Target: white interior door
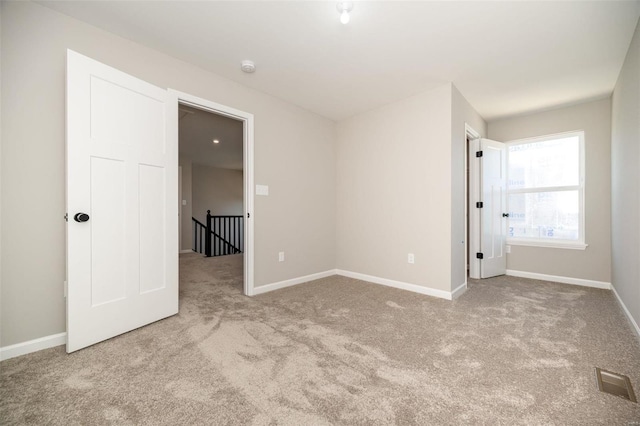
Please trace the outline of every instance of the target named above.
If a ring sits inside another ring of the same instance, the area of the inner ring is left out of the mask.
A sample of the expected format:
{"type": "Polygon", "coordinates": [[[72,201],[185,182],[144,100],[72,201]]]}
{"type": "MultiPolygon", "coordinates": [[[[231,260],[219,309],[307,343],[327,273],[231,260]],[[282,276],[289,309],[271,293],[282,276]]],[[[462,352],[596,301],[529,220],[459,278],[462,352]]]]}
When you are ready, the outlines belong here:
{"type": "Polygon", "coordinates": [[[178,313],[178,182],[177,103],[169,102],[166,91],[74,52],[68,50],[67,65],[67,277],[67,352],[71,352],[178,313]]]}
{"type": "Polygon", "coordinates": [[[469,175],[467,199],[469,220],[468,218],[468,255],[469,277],[473,279],[480,279],[480,264],[481,260],[476,255],[481,251],[480,246],[480,212],[479,203],[481,199],[480,157],[476,157],[476,153],[481,151],[479,138],[469,140],[468,146],[468,159],[469,175]]]}
{"type": "Polygon", "coordinates": [[[480,216],[480,252],[482,253],[480,261],[480,278],[486,278],[506,274],[506,234],[507,230],[506,189],[506,144],[486,139],[480,139],[480,146],[482,154],[479,158],[481,183],[480,182],[482,208],[478,209],[480,216]]]}
{"type": "Polygon", "coordinates": [[[178,168],[178,214],[178,252],[182,252],[182,219],[183,215],[182,210],[182,168],[180,165],[178,168]]]}

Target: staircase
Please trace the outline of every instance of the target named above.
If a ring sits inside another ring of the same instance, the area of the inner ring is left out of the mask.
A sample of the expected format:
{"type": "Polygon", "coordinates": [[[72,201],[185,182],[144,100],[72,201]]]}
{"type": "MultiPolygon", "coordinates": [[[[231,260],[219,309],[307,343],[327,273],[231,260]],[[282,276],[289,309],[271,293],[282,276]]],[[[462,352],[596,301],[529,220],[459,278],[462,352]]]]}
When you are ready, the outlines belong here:
{"type": "Polygon", "coordinates": [[[208,257],[214,257],[242,253],[244,252],[244,216],[212,216],[208,209],[205,224],[192,217],[193,239],[193,251],[203,254],[208,257]]]}

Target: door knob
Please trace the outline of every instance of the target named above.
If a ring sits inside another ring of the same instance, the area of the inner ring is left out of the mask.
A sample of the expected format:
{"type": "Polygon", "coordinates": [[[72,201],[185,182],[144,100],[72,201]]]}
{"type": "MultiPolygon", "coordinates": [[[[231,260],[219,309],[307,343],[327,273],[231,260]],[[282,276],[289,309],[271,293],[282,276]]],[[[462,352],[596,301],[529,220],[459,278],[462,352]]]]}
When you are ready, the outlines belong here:
{"type": "Polygon", "coordinates": [[[85,222],[89,220],[89,215],[85,213],[77,213],[76,215],[75,213],[74,220],[77,222],[85,222]]]}
{"type": "Polygon", "coordinates": [[[507,217],[508,218],[509,217],[509,213],[504,213],[503,212],[502,217],[507,217]]]}

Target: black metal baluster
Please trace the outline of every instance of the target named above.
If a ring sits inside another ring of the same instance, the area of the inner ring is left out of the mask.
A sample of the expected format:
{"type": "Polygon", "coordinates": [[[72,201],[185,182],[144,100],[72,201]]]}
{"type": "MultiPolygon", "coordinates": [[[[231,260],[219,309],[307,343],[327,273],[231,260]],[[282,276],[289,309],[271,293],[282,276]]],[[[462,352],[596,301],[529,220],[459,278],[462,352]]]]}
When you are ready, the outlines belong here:
{"type": "Polygon", "coordinates": [[[238,252],[237,248],[239,247],[238,240],[239,242],[238,233],[238,222],[237,218],[234,218],[234,245],[236,248],[235,252],[237,253],[238,252]]]}
{"type": "Polygon", "coordinates": [[[221,251],[221,241],[219,237],[220,225],[220,218],[218,217],[216,217],[216,229],[215,231],[217,236],[217,255],[220,255],[221,251]]]}
{"type": "Polygon", "coordinates": [[[207,210],[206,223],[206,233],[205,250],[205,254],[207,257],[211,257],[211,238],[210,234],[211,228],[211,219],[212,217],[210,213],[210,210],[207,210]]]}

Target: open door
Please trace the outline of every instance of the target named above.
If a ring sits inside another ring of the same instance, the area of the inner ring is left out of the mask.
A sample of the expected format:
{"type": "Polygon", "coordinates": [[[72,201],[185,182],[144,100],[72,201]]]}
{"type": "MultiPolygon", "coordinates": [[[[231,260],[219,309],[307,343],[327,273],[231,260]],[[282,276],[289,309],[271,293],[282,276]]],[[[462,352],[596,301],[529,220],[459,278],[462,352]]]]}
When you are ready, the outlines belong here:
{"type": "Polygon", "coordinates": [[[67,179],[67,352],[74,351],[175,314],[178,310],[178,186],[177,103],[169,101],[167,90],[161,89],[72,51],[67,52],[67,179]]]}
{"type": "Polygon", "coordinates": [[[470,232],[471,247],[476,250],[474,259],[470,260],[470,278],[486,278],[506,274],[506,238],[508,213],[506,207],[506,144],[487,139],[471,140],[469,157],[474,160],[470,169],[471,181],[470,196],[472,198],[476,213],[471,215],[472,226],[470,232]]]}

